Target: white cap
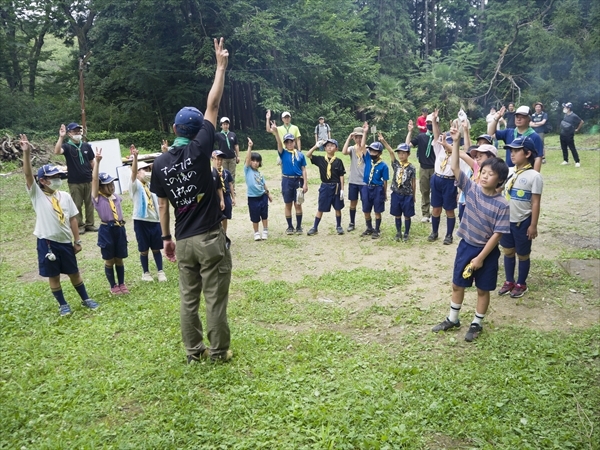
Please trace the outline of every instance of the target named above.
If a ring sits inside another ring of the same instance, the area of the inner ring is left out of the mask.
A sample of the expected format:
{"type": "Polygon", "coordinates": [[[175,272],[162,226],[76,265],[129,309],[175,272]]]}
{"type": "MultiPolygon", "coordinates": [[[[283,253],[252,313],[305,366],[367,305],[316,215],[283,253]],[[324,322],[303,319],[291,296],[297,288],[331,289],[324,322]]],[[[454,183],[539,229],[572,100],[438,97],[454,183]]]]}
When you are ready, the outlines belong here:
{"type": "Polygon", "coordinates": [[[224,117],[221,118],[220,121],[221,124],[225,122],[230,122],[229,118],[224,116],[224,117]]]}
{"type": "MultiPolygon", "coordinates": [[[[433,114],[428,114],[426,118],[426,122],[433,122],[433,114]]],[[[436,121],[437,122],[439,122],[439,116],[436,121]]]]}
{"type": "Polygon", "coordinates": [[[291,113],[288,111],[284,111],[281,116],[282,119],[287,116],[291,117],[291,113]]]}
{"type": "Polygon", "coordinates": [[[521,106],[515,111],[515,115],[524,115],[529,116],[530,114],[530,108],[527,106],[521,106]]]}

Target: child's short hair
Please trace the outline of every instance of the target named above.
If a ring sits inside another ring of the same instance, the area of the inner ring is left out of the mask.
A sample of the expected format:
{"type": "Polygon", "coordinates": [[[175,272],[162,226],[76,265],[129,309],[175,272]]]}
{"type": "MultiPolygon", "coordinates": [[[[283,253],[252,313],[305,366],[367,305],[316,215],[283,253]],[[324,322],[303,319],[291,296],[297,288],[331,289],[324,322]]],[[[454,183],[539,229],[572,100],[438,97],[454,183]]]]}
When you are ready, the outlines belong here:
{"type": "Polygon", "coordinates": [[[501,187],[508,177],[509,169],[507,165],[503,159],[495,157],[491,157],[493,158],[489,158],[483,162],[480,168],[480,172],[485,166],[490,166],[491,170],[498,175],[499,178],[497,187],[501,187]]]}
{"type": "Polygon", "coordinates": [[[259,162],[259,168],[262,167],[262,157],[260,153],[256,152],[252,152],[251,155],[251,161],[255,161],[259,162]]]}

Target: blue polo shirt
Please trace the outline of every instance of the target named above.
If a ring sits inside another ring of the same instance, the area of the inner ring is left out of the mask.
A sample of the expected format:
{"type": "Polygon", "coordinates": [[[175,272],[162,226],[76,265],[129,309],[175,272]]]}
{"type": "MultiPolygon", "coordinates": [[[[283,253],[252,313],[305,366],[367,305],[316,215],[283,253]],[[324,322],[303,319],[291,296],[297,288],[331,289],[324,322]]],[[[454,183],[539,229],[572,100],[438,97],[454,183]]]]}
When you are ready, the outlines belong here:
{"type": "Polygon", "coordinates": [[[302,176],[302,167],[306,166],[306,160],[304,154],[296,150],[296,158],[293,153],[289,152],[284,149],[280,154],[281,160],[282,174],[288,176],[302,176]]]}
{"type": "Polygon", "coordinates": [[[374,168],[372,178],[371,175],[371,171],[373,163],[368,152],[363,158],[365,165],[364,176],[363,180],[365,184],[383,186],[383,182],[389,180],[389,169],[386,163],[381,160],[374,168]]]}
{"type": "MultiPolygon", "coordinates": [[[[504,130],[497,130],[495,134],[497,139],[504,141],[505,144],[509,144],[518,137],[521,137],[522,135],[518,133],[516,129],[508,128],[504,130]]],[[[535,148],[537,152],[537,157],[544,156],[543,144],[540,136],[534,132],[528,136],[533,142],[535,148]]],[[[506,159],[505,161],[509,167],[513,167],[514,165],[511,160],[510,155],[510,150],[506,150],[506,159]]]]}

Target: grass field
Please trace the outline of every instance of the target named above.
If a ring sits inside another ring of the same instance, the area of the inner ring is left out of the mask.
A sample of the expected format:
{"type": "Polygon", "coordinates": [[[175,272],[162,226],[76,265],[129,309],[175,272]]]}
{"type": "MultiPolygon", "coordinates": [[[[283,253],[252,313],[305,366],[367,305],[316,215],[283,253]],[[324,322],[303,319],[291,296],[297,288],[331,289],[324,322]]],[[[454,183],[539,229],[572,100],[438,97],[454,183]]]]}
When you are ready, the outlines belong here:
{"type": "MultiPolygon", "coordinates": [[[[75,300],[74,290],[64,281],[65,293],[75,310],[72,317],[60,319],[46,280],[37,277],[33,211],[20,173],[0,178],[0,283],[0,347],[3,361],[0,370],[0,449],[145,448],[306,449],[599,449],[600,299],[592,284],[561,269],[561,260],[600,259],[598,212],[600,185],[600,154],[596,151],[582,151],[582,169],[560,166],[560,150],[551,150],[542,172],[545,180],[540,236],[534,245],[531,292],[519,302],[491,301],[496,310],[483,322],[486,330],[475,344],[464,343],[465,324],[459,332],[436,335],[428,330],[446,315],[454,249],[426,243],[427,227],[415,223],[413,241],[403,247],[393,242],[392,219],[386,213],[383,238],[374,245],[348,233],[340,240],[324,231],[317,237],[284,237],[281,199],[273,203],[270,227],[272,239],[258,244],[251,241],[243,181],[238,182],[240,199],[228,232],[233,238],[234,266],[229,314],[235,357],[230,364],[185,364],[179,327],[176,265],[166,264],[169,283],[141,283],[133,231],[128,229],[130,257],[125,261],[131,296],[110,298],[94,234],[86,233],[79,263],[89,292],[102,306],[96,311],[83,310],[75,300]],[[502,318],[498,311],[514,313],[513,318],[502,318]]],[[[276,192],[278,186],[274,152],[263,152],[265,177],[276,192]]],[[[318,181],[312,181],[305,210],[305,230],[311,225],[318,181]]],[[[473,293],[466,297],[470,307],[461,317],[466,324],[472,317],[473,293]]],[[[132,204],[125,195],[124,209],[130,217],[132,204]]],[[[588,145],[597,147],[597,136],[588,145]]],[[[329,213],[323,223],[334,220],[329,213]]]]}

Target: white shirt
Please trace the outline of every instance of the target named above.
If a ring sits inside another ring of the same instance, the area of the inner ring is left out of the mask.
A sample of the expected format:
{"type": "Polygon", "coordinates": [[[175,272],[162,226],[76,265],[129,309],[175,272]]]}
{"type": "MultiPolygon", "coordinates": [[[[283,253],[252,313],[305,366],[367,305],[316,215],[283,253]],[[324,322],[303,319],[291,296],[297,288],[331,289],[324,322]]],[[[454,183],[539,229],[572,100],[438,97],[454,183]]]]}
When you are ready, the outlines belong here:
{"type": "Polygon", "coordinates": [[[148,208],[148,199],[142,184],[137,178],[135,182],[131,183],[129,191],[133,202],[133,220],[140,220],[152,222],[159,222],[159,210],[157,195],[151,192],[152,201],[154,209],[148,208]]]}
{"type": "Polygon", "coordinates": [[[33,234],[40,239],[45,239],[60,243],[70,243],[73,237],[70,225],[70,218],[76,216],[79,212],[69,193],[58,190],[54,192],[52,196],[46,195],[41,189],[37,183],[34,183],[31,188],[27,190],[31,199],[36,216],[36,220],[35,229],[33,234]],[[53,207],[51,197],[57,198],[64,215],[64,223],[61,223],[56,212],[53,207]]]}
{"type": "MultiPolygon", "coordinates": [[[[432,147],[436,155],[436,159],[434,167],[435,169],[435,173],[441,175],[449,177],[454,177],[454,174],[452,170],[451,163],[452,156],[449,154],[447,162],[443,170],[441,169],[442,163],[446,157],[446,151],[443,145],[436,141],[432,143],[432,147]]],[[[460,170],[466,173],[471,169],[461,158],[459,161],[460,170]]]]}

